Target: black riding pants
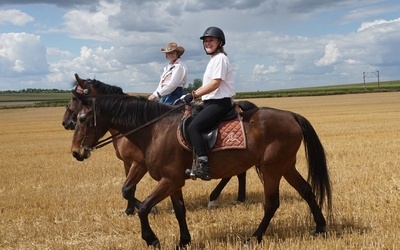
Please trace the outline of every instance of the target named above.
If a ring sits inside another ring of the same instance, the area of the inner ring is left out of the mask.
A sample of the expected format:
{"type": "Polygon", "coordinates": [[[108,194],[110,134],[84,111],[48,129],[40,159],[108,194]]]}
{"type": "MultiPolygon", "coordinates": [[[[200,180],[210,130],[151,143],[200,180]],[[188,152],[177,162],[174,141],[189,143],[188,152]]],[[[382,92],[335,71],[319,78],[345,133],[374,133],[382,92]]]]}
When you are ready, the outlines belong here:
{"type": "Polygon", "coordinates": [[[188,131],[190,135],[190,139],[197,155],[198,156],[207,156],[207,147],[205,142],[201,134],[206,131],[212,128],[220,122],[223,117],[232,109],[232,103],[231,98],[225,98],[221,99],[205,100],[204,103],[204,109],[199,112],[193,119],[188,127],[188,131]]]}

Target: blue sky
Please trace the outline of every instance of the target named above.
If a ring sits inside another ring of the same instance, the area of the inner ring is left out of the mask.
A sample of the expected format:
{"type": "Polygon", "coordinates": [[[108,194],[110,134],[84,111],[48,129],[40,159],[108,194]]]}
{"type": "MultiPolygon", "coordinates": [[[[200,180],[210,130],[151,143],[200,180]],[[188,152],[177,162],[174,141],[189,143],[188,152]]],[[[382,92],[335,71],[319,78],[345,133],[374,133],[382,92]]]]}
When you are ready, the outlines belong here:
{"type": "MultiPolygon", "coordinates": [[[[173,40],[186,49],[183,59],[188,65],[188,81],[192,83],[195,78],[201,78],[209,58],[204,52],[199,38],[208,26],[217,26],[224,30],[227,41],[225,48],[235,71],[236,92],[281,89],[363,82],[363,72],[379,72],[381,81],[400,79],[400,56],[398,49],[400,38],[400,2],[392,0],[339,0],[335,1],[327,0],[236,0],[232,1],[198,0],[143,1],[139,0],[0,0],[0,90],[16,90],[28,88],[46,88],[69,89],[76,72],[83,78],[95,78],[106,83],[120,86],[127,92],[150,93],[156,88],[162,69],[167,62],[160,49],[173,40]]],[[[377,82],[376,76],[372,73],[367,75],[366,82],[377,82]]]]}

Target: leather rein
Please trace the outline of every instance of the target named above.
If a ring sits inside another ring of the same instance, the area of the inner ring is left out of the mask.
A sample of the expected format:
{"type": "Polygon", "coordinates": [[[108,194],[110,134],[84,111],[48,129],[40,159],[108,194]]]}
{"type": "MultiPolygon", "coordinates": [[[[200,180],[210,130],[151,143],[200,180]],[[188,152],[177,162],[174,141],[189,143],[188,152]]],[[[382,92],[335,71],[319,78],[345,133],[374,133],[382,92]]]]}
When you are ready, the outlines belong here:
{"type": "MultiPolygon", "coordinates": [[[[134,129],[127,132],[128,133],[123,133],[119,132],[104,139],[97,142],[96,144],[93,148],[85,147],[85,149],[92,151],[96,149],[101,148],[111,143],[115,139],[119,139],[123,137],[125,137],[138,131],[144,128],[169,115],[177,110],[178,110],[185,106],[187,104],[182,103],[158,117],[157,117],[134,129]]],[[[94,114],[93,118],[94,120],[94,127],[95,129],[97,125],[96,112],[93,112],[94,114]]],[[[87,133],[85,133],[85,139],[84,137],[83,143],[85,142],[87,137],[87,133]]],[[[93,110],[95,111],[95,102],[93,102],[93,110]]]]}

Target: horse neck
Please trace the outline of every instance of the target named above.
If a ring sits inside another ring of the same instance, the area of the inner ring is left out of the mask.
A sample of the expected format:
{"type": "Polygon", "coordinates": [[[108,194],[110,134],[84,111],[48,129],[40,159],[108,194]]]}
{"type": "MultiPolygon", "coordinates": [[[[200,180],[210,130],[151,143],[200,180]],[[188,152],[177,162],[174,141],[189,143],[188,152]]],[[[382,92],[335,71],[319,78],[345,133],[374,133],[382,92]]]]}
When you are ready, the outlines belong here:
{"type": "Polygon", "coordinates": [[[121,132],[118,131],[118,130],[111,128],[108,130],[110,134],[114,136],[115,135],[121,132]]]}

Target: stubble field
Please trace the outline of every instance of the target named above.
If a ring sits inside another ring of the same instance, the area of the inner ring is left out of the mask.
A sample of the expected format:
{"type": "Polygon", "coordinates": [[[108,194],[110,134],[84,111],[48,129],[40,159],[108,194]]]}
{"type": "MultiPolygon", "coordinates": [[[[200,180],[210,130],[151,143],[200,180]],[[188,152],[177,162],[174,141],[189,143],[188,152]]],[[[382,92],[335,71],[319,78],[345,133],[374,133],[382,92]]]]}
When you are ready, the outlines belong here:
{"type": "MultiPolygon", "coordinates": [[[[147,249],[146,243],[141,239],[138,215],[127,216],[123,213],[126,203],[121,194],[121,186],[124,180],[123,164],[116,158],[111,145],[94,152],[91,158],[83,162],[76,161],[70,154],[71,131],[65,131],[60,123],[64,108],[0,109],[0,249],[147,249]]],[[[307,205],[285,180],[281,181],[281,205],[273,218],[261,244],[250,242],[245,249],[399,249],[400,231],[400,92],[311,97],[251,99],[257,105],[289,110],[302,114],[312,123],[326,150],[333,188],[333,220],[328,225],[328,234],[327,238],[311,236],[309,232],[315,228],[307,205]]],[[[254,232],[263,215],[263,195],[262,186],[254,170],[249,169],[247,183],[247,203],[235,204],[237,184],[236,177],[229,183],[219,200],[220,206],[218,210],[207,211],[208,196],[219,180],[209,182],[187,180],[183,191],[187,208],[187,219],[193,242],[189,249],[241,249],[243,240],[254,232]]],[[[150,216],[150,222],[164,249],[172,249],[179,239],[177,222],[171,210],[170,200],[165,200],[157,206],[159,214],[150,216]]],[[[147,174],[138,186],[137,197],[143,200],[156,183],[147,174]]],[[[306,169],[303,145],[298,152],[297,167],[305,178],[306,169]]]]}

